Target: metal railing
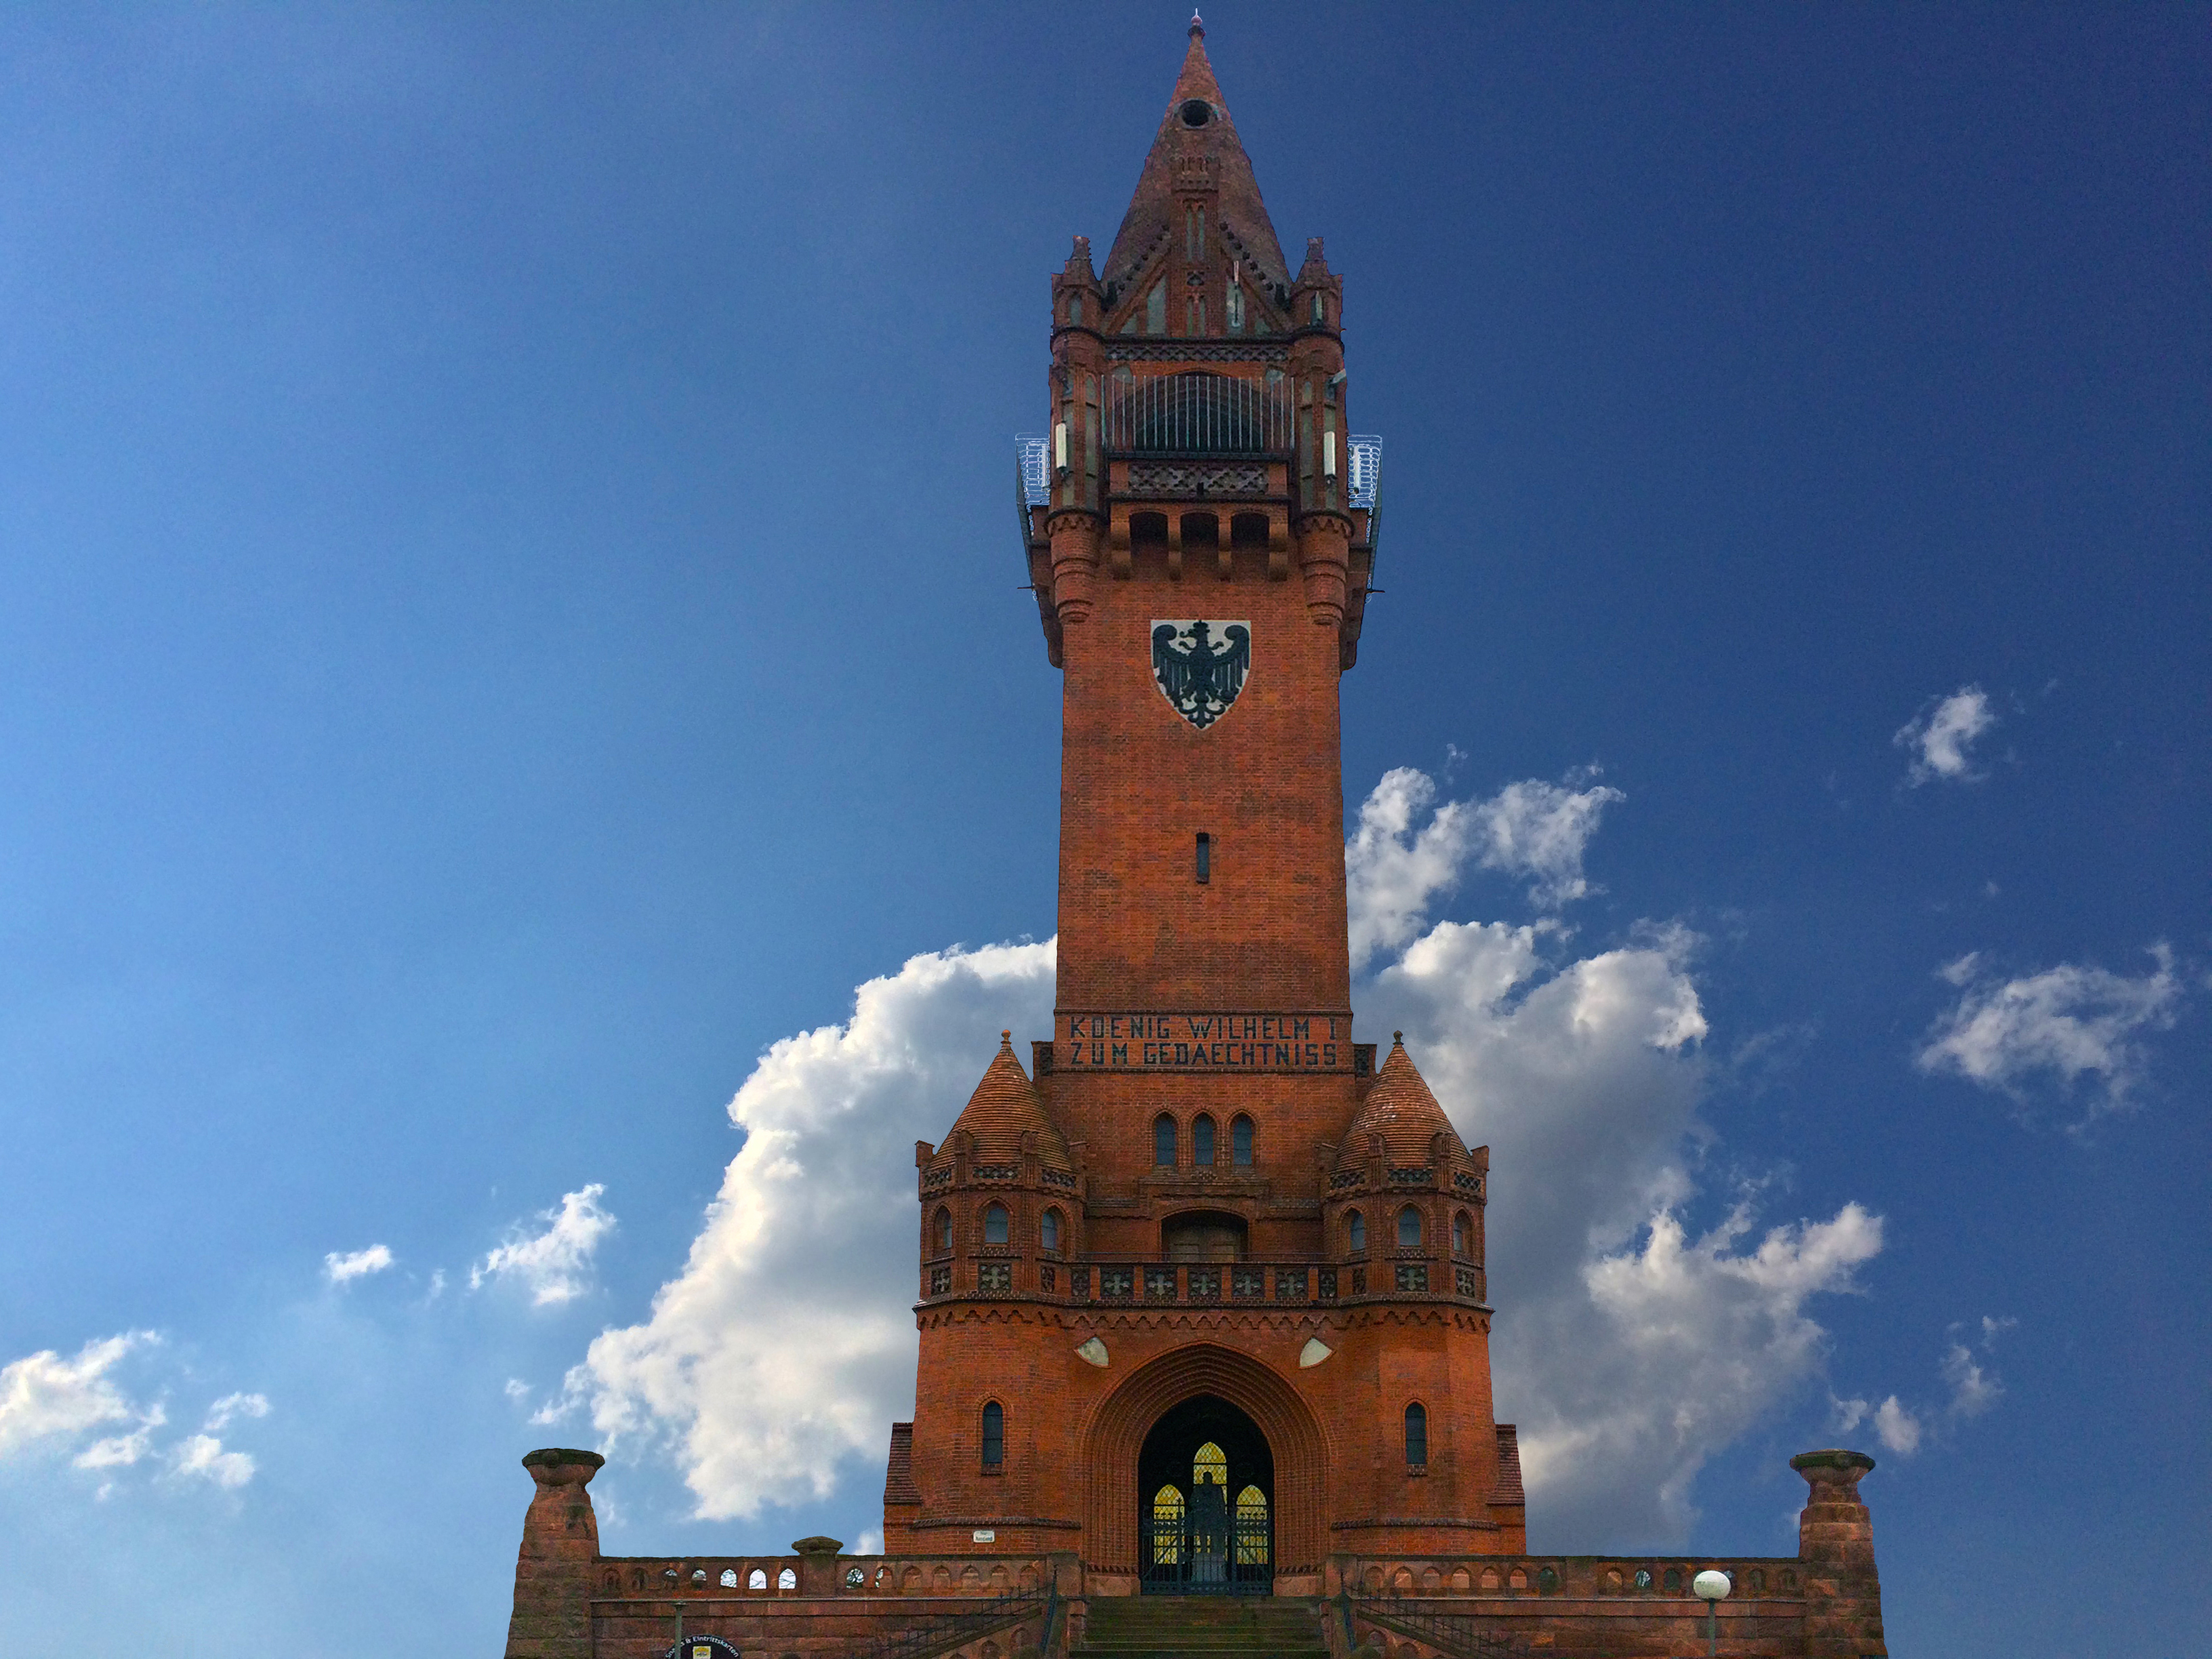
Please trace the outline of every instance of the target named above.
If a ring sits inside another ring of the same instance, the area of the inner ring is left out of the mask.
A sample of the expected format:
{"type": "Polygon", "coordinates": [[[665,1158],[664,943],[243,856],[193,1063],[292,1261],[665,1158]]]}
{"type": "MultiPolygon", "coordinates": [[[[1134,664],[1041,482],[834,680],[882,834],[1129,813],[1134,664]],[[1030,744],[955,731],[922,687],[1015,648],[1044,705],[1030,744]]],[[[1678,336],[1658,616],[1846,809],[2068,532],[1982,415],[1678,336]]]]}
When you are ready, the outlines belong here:
{"type": "Polygon", "coordinates": [[[1347,506],[1373,510],[1377,504],[1382,440],[1378,434],[1349,434],[1348,439],[1347,506]]]}
{"type": "Polygon", "coordinates": [[[1278,375],[1267,380],[1248,380],[1204,370],[1114,378],[1106,410],[1104,443],[1109,452],[1139,454],[1265,455],[1286,453],[1291,447],[1292,421],[1285,383],[1278,375]]]}
{"type": "Polygon", "coordinates": [[[1185,1513],[1167,1516],[1148,1514],[1140,1518],[1140,1579],[1146,1594],[1238,1595],[1271,1595],[1273,1579],[1270,1518],[1265,1514],[1240,1513],[1224,1505],[1220,1512],[1209,1516],[1185,1513]]]}
{"type": "Polygon", "coordinates": [[[1050,1644],[1052,1616],[1057,1610],[1057,1589],[1048,1592],[1030,1591],[998,1597],[854,1647],[851,1659],[927,1659],[1043,1613],[1048,1615],[1040,1651],[1050,1644]]]}
{"type": "Polygon", "coordinates": [[[1352,1592],[1340,1600],[1346,1617],[1346,1635],[1348,1642],[1356,1642],[1356,1634],[1350,1627],[1349,1618],[1355,1615],[1425,1643],[1456,1659],[1508,1659],[1528,1651],[1525,1642],[1481,1627],[1476,1616],[1444,1613],[1394,1595],[1352,1592]]]}

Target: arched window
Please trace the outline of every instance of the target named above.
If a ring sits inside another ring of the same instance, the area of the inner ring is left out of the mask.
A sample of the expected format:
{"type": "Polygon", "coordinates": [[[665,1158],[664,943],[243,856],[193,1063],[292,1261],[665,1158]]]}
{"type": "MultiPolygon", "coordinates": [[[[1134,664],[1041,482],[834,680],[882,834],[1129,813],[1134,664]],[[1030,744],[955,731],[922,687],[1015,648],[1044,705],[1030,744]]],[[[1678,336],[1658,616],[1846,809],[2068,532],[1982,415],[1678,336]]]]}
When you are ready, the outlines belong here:
{"type": "Polygon", "coordinates": [[[1363,1253],[1366,1248],[1366,1231],[1364,1218],[1360,1212],[1354,1210],[1346,1217],[1346,1237],[1348,1251],[1352,1254],[1363,1253]]]}
{"type": "Polygon", "coordinates": [[[1194,1486],[1212,1485],[1226,1487],[1227,1482],[1227,1465],[1224,1452],[1214,1443],[1209,1441],[1200,1446],[1194,1455],[1193,1480],[1194,1486]]]}
{"type": "Polygon", "coordinates": [[[1241,1168],[1249,1168],[1253,1163],[1254,1149],[1254,1124],[1249,1116],[1240,1115],[1233,1121],[1231,1127],[1232,1158],[1235,1165],[1241,1168]]]}
{"type": "Polygon", "coordinates": [[[1406,1407],[1404,1416],[1406,1459],[1408,1466],[1424,1466],[1427,1461],[1427,1424],[1425,1407],[1419,1403],[1412,1403],[1406,1407]]]}
{"type": "Polygon", "coordinates": [[[779,1572],[777,1577],[777,1588],[779,1591],[796,1590],[797,1586],[797,1577],[794,1568],[784,1567],[779,1572]]]}
{"type": "Polygon", "coordinates": [[[1236,1533],[1236,1559],[1239,1565],[1266,1565],[1269,1560],[1267,1498],[1255,1485],[1249,1485],[1237,1494],[1235,1512],[1238,1524],[1236,1533]]]}
{"type": "Polygon", "coordinates": [[[985,1469],[994,1469],[1002,1467],[1004,1461],[1004,1413],[1002,1406],[998,1401],[989,1401],[983,1407],[981,1416],[981,1463],[985,1469]]]}
{"type": "Polygon", "coordinates": [[[1180,1564],[1186,1506],[1182,1491],[1171,1484],[1162,1486],[1154,1495],[1152,1506],[1152,1559],[1157,1565],[1170,1565],[1180,1564]]]}
{"type": "Polygon", "coordinates": [[[1215,1159],[1215,1122],[1209,1115],[1201,1114],[1193,1121],[1194,1164],[1200,1166],[1212,1166],[1215,1159]]]}
{"type": "Polygon", "coordinates": [[[1164,1113],[1157,1117],[1154,1127],[1155,1165],[1161,1168],[1174,1168],[1177,1161],[1177,1127],[1172,1116],[1164,1113]]]}
{"type": "Polygon", "coordinates": [[[983,1237],[986,1244],[1006,1244],[1009,1239],[1009,1218],[1007,1210],[1001,1205],[994,1203],[987,1207],[984,1216],[983,1237]]]}
{"type": "Polygon", "coordinates": [[[1067,308],[1067,321],[1070,325],[1080,325],[1083,321],[1083,298],[1079,294],[1071,297],[1067,308]]]}
{"type": "Polygon", "coordinates": [[[940,1206],[935,1216],[933,1232],[935,1252],[940,1255],[951,1253],[953,1248],[953,1220],[949,1208],[940,1206]]]}
{"type": "Polygon", "coordinates": [[[1041,1224],[1041,1242],[1043,1250],[1048,1253],[1058,1253],[1061,1248],[1062,1218],[1060,1211],[1056,1207],[1047,1209],[1041,1224]]]}
{"type": "Polygon", "coordinates": [[[1464,1211],[1455,1215],[1452,1234],[1452,1246],[1455,1255],[1462,1259],[1471,1259],[1473,1255],[1473,1234],[1470,1218],[1464,1211]]]}
{"type": "Polygon", "coordinates": [[[1401,1209],[1397,1218],[1397,1243],[1401,1248],[1412,1248],[1419,1246],[1422,1241],[1422,1220],[1418,1208],[1409,1205],[1401,1209]]]}
{"type": "Polygon", "coordinates": [[[768,1579],[764,1570],[757,1567],[752,1569],[748,1577],[746,1588],[754,1590],[765,1590],[768,1587],[768,1579]]]}

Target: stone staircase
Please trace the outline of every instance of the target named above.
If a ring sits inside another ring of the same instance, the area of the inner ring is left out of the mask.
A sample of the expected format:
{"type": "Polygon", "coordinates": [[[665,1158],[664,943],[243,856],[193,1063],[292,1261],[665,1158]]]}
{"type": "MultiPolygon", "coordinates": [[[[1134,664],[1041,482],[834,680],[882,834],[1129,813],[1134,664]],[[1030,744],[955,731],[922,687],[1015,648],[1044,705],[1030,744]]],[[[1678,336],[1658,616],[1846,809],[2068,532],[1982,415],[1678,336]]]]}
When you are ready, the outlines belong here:
{"type": "Polygon", "coordinates": [[[1317,1605],[1309,1601],[1253,1597],[1138,1595],[1090,1598],[1083,1644],[1070,1650],[1070,1659],[1327,1659],[1317,1605]]]}

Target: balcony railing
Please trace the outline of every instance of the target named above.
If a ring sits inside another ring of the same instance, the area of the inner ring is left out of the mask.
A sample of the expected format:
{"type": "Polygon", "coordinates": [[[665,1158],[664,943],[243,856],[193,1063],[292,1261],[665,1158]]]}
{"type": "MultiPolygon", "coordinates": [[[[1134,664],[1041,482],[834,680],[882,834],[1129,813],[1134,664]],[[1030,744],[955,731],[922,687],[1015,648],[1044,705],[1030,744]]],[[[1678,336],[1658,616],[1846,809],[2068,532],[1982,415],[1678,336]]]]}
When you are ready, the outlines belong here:
{"type": "Polygon", "coordinates": [[[1106,406],[1104,442],[1109,453],[1132,454],[1280,455],[1291,449],[1292,422],[1285,381],[1273,371],[1267,380],[1249,380],[1206,371],[1115,377],[1106,406]]]}

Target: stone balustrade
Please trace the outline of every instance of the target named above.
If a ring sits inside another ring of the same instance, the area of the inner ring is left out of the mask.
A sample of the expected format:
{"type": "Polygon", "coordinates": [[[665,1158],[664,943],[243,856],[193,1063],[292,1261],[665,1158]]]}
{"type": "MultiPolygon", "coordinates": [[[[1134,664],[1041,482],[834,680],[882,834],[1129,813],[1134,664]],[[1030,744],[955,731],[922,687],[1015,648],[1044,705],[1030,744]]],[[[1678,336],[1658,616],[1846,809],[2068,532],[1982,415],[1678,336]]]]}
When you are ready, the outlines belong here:
{"type": "Polygon", "coordinates": [[[708,1556],[678,1558],[603,1558],[596,1564],[593,1600],[661,1602],[839,1596],[994,1596],[1038,1592],[1048,1583],[1048,1563],[1039,1556],[831,1556],[817,1573],[809,1556],[786,1554],[764,1556],[708,1556]]]}

